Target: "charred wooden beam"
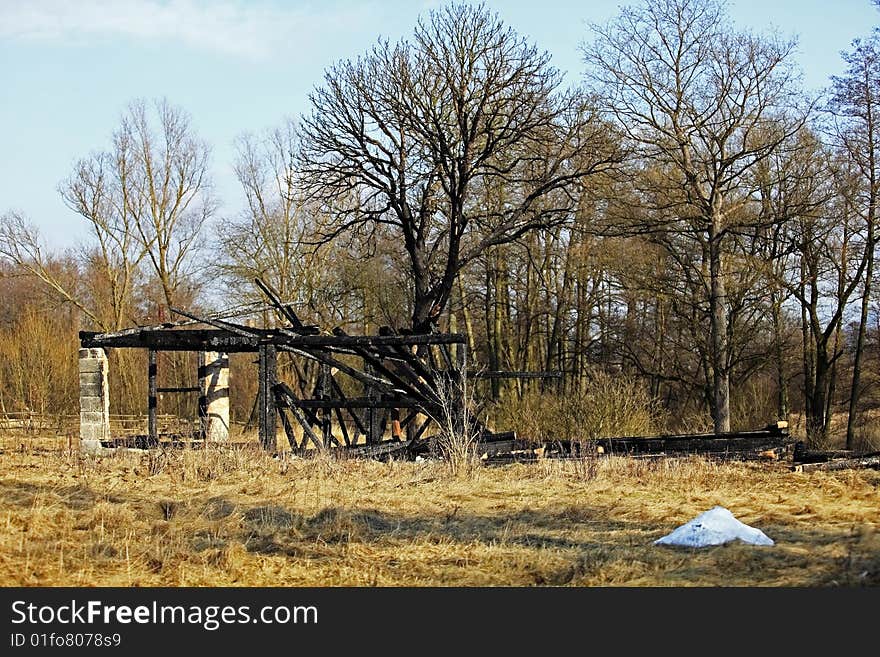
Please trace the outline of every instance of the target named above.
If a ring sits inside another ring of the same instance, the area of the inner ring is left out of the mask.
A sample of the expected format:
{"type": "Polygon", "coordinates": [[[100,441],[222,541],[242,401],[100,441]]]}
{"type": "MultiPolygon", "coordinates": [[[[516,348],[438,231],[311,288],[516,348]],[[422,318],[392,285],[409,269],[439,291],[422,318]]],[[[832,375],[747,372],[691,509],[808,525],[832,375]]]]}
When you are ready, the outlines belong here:
{"type": "MultiPolygon", "coordinates": [[[[82,348],[148,348],[171,351],[212,351],[235,352],[258,351],[260,344],[269,343],[277,346],[306,347],[324,347],[334,350],[351,349],[355,347],[373,348],[436,344],[456,344],[464,342],[464,336],[457,334],[443,334],[396,336],[349,336],[284,334],[282,331],[247,327],[204,316],[204,322],[219,327],[210,329],[156,328],[142,328],[122,335],[85,331],[79,333],[82,348]]],[[[185,316],[197,317],[186,312],[185,316]]]]}
{"type": "Polygon", "coordinates": [[[296,349],[288,346],[280,346],[281,350],[315,360],[325,365],[329,365],[336,368],[367,386],[372,386],[377,388],[384,393],[395,394],[403,391],[398,391],[392,383],[377,377],[369,373],[361,371],[344,363],[321,351],[296,349]]]}
{"type": "MultiPolygon", "coordinates": [[[[378,390],[374,387],[367,385],[364,388],[365,401],[367,402],[365,415],[367,430],[365,437],[367,445],[378,443],[381,439],[382,430],[381,423],[381,417],[376,411],[375,403],[379,400],[380,396],[378,390]]],[[[372,366],[369,360],[365,360],[365,369],[372,374],[373,370],[372,366]]]]}
{"type": "Polygon", "coordinates": [[[419,357],[414,354],[406,347],[398,345],[394,347],[393,351],[407,364],[412,371],[411,377],[417,380],[420,379],[430,386],[435,384],[436,373],[430,369],[423,363],[419,357]]]}
{"type": "Polygon", "coordinates": [[[283,382],[278,382],[272,388],[276,401],[283,404],[291,413],[303,429],[303,434],[304,438],[300,447],[305,447],[306,440],[310,440],[318,449],[323,449],[324,445],[319,438],[314,432],[303,414],[298,407],[300,401],[294,393],[292,389],[283,382]]]}
{"type": "Polygon", "coordinates": [[[419,440],[429,425],[434,419],[429,415],[422,423],[415,432],[413,436],[412,440],[415,441],[419,440]]]}
{"type": "Polygon", "coordinates": [[[257,352],[262,338],[236,335],[226,330],[218,329],[141,329],[136,332],[120,336],[84,331],[79,332],[80,341],[83,348],[101,347],[106,348],[142,348],[160,351],[206,351],[241,352],[257,352]]]}
{"type": "Polygon", "coordinates": [[[268,284],[263,281],[259,278],[255,278],[255,282],[269,299],[271,303],[290,323],[293,331],[300,334],[307,335],[317,335],[320,331],[319,327],[311,325],[307,326],[303,324],[290,305],[282,302],[277,292],[268,284]]]}
{"type": "Polygon", "coordinates": [[[297,402],[297,406],[303,409],[331,409],[335,408],[346,409],[375,409],[408,408],[423,409],[427,407],[436,412],[437,408],[435,404],[428,403],[421,400],[409,398],[399,398],[395,399],[364,397],[351,397],[346,399],[302,399],[297,402]]]}
{"type": "Polygon", "coordinates": [[[259,435],[260,443],[266,451],[276,451],[276,412],[273,391],[277,379],[276,366],[276,349],[274,345],[266,344],[259,347],[259,392],[258,403],[259,435]]]}
{"type": "Polygon", "coordinates": [[[242,337],[260,337],[260,333],[248,327],[241,326],[237,324],[214,318],[208,317],[203,317],[170,306],[170,310],[175,313],[199,322],[214,326],[219,329],[227,331],[242,337]]]}
{"type": "MultiPolygon", "coordinates": [[[[418,376],[403,364],[399,362],[398,367],[409,380],[405,380],[401,375],[385,366],[380,355],[372,353],[366,348],[358,347],[354,349],[355,353],[363,359],[366,365],[376,372],[385,376],[397,386],[412,396],[425,398],[431,400],[437,400],[435,392],[419,380],[418,376]]],[[[333,329],[334,335],[338,337],[348,337],[340,326],[333,329]]]]}
{"type": "Polygon", "coordinates": [[[736,433],[650,436],[644,437],[614,437],[591,440],[574,441],[562,440],[552,441],[553,447],[567,453],[596,453],[628,455],[637,454],[697,454],[718,455],[738,453],[755,453],[769,449],[782,447],[790,444],[786,437],[770,431],[753,431],[736,433]]]}
{"type": "Polygon", "coordinates": [[[285,344],[310,346],[367,347],[426,345],[435,344],[456,344],[465,342],[465,336],[458,334],[428,334],[424,335],[382,336],[337,336],[333,335],[301,336],[294,338],[289,338],[285,344]]]}
{"type": "MultiPolygon", "coordinates": [[[[332,414],[334,409],[338,412],[338,407],[332,406],[324,406],[321,418],[321,424],[323,444],[329,446],[331,442],[340,447],[340,443],[332,433],[332,414]]],[[[332,398],[332,388],[330,382],[332,380],[331,367],[327,364],[322,364],[319,376],[318,385],[318,397],[323,401],[334,401],[332,398]]]]}
{"type": "Polygon", "coordinates": [[[281,420],[284,431],[291,449],[297,449],[299,448],[293,428],[284,411],[287,406],[282,399],[279,399],[276,392],[276,406],[278,409],[278,414],[281,420]]]}
{"type": "Polygon", "coordinates": [[[374,457],[409,454],[411,442],[407,441],[385,441],[376,444],[370,445],[355,446],[346,448],[342,451],[346,456],[359,457],[374,457]]]}
{"type": "Polygon", "coordinates": [[[834,459],[826,462],[806,463],[793,465],[792,469],[797,472],[830,471],[834,471],[850,469],[863,469],[867,468],[876,469],[880,469],[880,453],[873,453],[853,458],[834,459]]]}
{"type": "Polygon", "coordinates": [[[156,444],[158,440],[157,401],[158,400],[157,391],[157,352],[153,349],[148,350],[148,439],[156,444]]]}
{"type": "MultiPolygon", "coordinates": [[[[366,428],[358,415],[353,409],[349,409],[349,413],[353,420],[357,429],[361,434],[366,435],[367,433],[366,428]]],[[[348,399],[338,384],[334,379],[330,379],[338,399],[345,401],[348,399]]],[[[356,442],[357,434],[356,434],[353,442],[356,442]]]]}
{"type": "Polygon", "coordinates": [[[507,378],[526,379],[562,379],[564,374],[560,371],[547,371],[529,372],[523,371],[469,370],[466,374],[470,377],[481,379],[503,379],[507,378]]]}
{"type": "Polygon", "coordinates": [[[813,450],[807,449],[802,441],[798,441],[795,445],[792,457],[793,462],[798,463],[819,463],[831,461],[837,459],[846,459],[860,456],[851,450],[813,450]]]}

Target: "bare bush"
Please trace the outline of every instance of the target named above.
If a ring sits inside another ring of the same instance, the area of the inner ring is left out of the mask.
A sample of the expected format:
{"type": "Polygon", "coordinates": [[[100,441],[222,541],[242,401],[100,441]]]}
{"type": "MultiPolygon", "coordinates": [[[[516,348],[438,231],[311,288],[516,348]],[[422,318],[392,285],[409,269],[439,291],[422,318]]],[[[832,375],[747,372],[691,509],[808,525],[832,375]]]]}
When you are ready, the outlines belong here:
{"type": "Polygon", "coordinates": [[[496,422],[500,427],[516,430],[520,437],[537,442],[548,440],[569,440],[586,442],[603,437],[630,435],[647,435],[657,431],[661,418],[657,405],[640,381],[627,375],[595,371],[580,389],[563,395],[545,393],[528,395],[495,408],[496,422]]]}
{"type": "Polygon", "coordinates": [[[471,474],[478,464],[476,449],[479,434],[473,414],[474,404],[474,393],[473,386],[468,384],[466,368],[462,367],[460,376],[445,377],[439,380],[438,388],[441,405],[441,411],[439,419],[440,431],[436,443],[438,450],[454,476],[471,474]]]}

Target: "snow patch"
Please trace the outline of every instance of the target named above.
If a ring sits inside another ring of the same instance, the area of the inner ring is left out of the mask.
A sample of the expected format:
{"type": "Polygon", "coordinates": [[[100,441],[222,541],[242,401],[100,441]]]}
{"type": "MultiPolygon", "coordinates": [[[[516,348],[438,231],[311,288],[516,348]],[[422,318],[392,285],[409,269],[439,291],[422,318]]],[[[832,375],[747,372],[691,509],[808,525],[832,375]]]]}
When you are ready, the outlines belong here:
{"type": "Polygon", "coordinates": [[[655,541],[654,544],[693,547],[700,547],[720,545],[736,540],[740,540],[747,544],[768,546],[774,545],[774,541],[768,537],[761,531],[737,520],[729,510],[719,505],[677,528],[669,534],[655,541]]]}

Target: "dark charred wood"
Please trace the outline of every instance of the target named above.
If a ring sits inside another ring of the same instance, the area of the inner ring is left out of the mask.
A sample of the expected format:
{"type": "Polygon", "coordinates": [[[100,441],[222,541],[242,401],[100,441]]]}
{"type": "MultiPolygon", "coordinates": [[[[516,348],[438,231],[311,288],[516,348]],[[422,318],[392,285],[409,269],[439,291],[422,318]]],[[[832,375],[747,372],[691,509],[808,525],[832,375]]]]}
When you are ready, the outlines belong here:
{"type": "Polygon", "coordinates": [[[277,330],[246,327],[206,317],[205,323],[216,325],[220,324],[224,328],[198,329],[145,327],[131,332],[107,334],[82,330],[79,334],[81,347],[128,348],[151,348],[161,351],[199,351],[256,352],[262,343],[270,343],[278,346],[344,348],[361,347],[392,347],[412,345],[447,344],[464,343],[465,337],[459,334],[443,334],[400,336],[343,336],[321,335],[287,335],[277,330]]]}
{"type": "Polygon", "coordinates": [[[359,457],[370,457],[374,458],[383,456],[388,457],[394,455],[405,455],[409,456],[409,451],[412,444],[408,441],[393,441],[385,441],[370,445],[359,445],[346,448],[342,451],[346,456],[359,457]]]}
{"type": "Polygon", "coordinates": [[[470,370],[466,373],[470,377],[481,379],[502,379],[506,378],[529,379],[560,379],[564,377],[562,371],[545,371],[537,372],[515,371],[497,371],[470,370]]]}
{"type": "Polygon", "coordinates": [[[376,387],[383,392],[390,393],[396,392],[393,384],[367,373],[361,371],[344,363],[321,351],[296,349],[288,346],[281,346],[279,349],[315,360],[325,365],[329,365],[336,368],[365,385],[376,387]]]}
{"type": "Polygon", "coordinates": [[[289,386],[283,382],[279,382],[273,386],[273,392],[277,403],[281,405],[291,413],[303,429],[303,440],[300,446],[301,448],[305,447],[306,440],[310,440],[318,449],[323,449],[324,445],[312,429],[309,423],[298,406],[299,400],[289,386]]]}
{"type": "Polygon", "coordinates": [[[798,441],[795,445],[794,451],[792,459],[794,463],[800,463],[804,464],[811,463],[821,463],[831,461],[835,459],[843,459],[857,457],[859,456],[851,450],[812,450],[806,449],[803,441],[798,441]]]}
{"type": "Polygon", "coordinates": [[[157,400],[157,352],[151,348],[148,352],[148,436],[151,441],[158,442],[157,400]]]}
{"type": "Polygon", "coordinates": [[[306,326],[300,320],[289,304],[284,304],[275,290],[268,284],[263,281],[259,278],[255,278],[255,282],[269,299],[271,303],[276,309],[291,325],[292,330],[297,333],[305,335],[317,335],[320,331],[318,326],[306,326]]]}
{"type": "Polygon", "coordinates": [[[205,324],[214,326],[221,330],[225,330],[242,337],[259,337],[259,333],[249,327],[242,326],[234,323],[209,317],[202,317],[170,306],[171,311],[177,314],[205,324]]]}
{"type": "Polygon", "coordinates": [[[833,471],[851,469],[863,469],[867,468],[876,469],[880,469],[880,453],[875,453],[852,458],[837,459],[825,462],[795,464],[793,470],[799,472],[828,471],[833,471]]]}

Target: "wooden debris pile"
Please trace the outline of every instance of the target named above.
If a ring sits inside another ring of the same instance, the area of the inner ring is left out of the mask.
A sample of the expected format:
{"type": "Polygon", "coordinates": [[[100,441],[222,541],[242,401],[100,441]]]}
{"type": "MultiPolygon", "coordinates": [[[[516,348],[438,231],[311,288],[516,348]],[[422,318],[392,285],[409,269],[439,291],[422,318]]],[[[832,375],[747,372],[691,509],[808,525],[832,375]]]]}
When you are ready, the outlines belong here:
{"type": "Polygon", "coordinates": [[[546,441],[538,444],[508,436],[502,438],[485,440],[478,443],[477,450],[483,460],[492,463],[535,460],[541,458],[576,458],[613,455],[633,457],[674,457],[698,455],[727,460],[741,460],[762,459],[777,460],[791,452],[794,442],[790,439],[787,422],[776,422],[761,430],[715,434],[687,434],[648,436],[604,437],[593,440],[573,441],[566,440],[546,441]]]}
{"type": "Polygon", "coordinates": [[[854,469],[863,469],[867,468],[880,469],[880,452],[859,453],[849,450],[808,450],[803,442],[799,441],[795,445],[792,458],[793,462],[792,470],[796,472],[831,471],[854,469]]]}

